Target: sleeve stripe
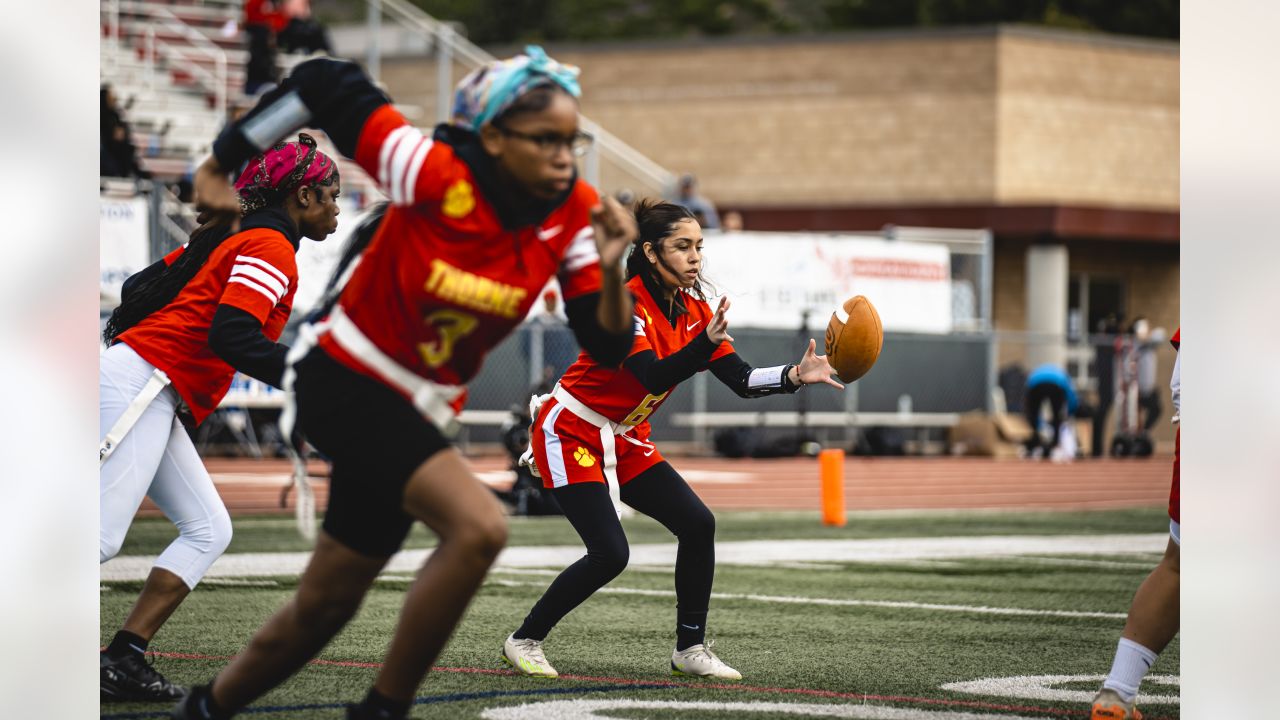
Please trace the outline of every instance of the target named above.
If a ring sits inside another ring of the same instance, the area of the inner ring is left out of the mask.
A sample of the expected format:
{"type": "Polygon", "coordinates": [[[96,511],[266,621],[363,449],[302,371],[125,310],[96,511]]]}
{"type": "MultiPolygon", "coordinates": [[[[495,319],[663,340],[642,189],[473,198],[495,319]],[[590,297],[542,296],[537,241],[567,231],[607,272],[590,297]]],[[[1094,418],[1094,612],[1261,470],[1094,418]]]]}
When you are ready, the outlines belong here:
{"type": "Polygon", "coordinates": [[[598,261],[599,256],[594,239],[594,232],[592,227],[586,226],[575,235],[568,245],[561,263],[566,271],[573,271],[580,269],[598,261]]]}
{"type": "Polygon", "coordinates": [[[233,267],[230,277],[248,277],[271,292],[277,301],[281,298],[288,287],[280,283],[278,279],[258,268],[248,265],[241,264],[233,267]]]}
{"type": "Polygon", "coordinates": [[[273,307],[279,302],[277,298],[259,284],[241,276],[235,276],[229,279],[229,283],[240,283],[262,294],[272,302],[273,307]]]}
{"type": "Polygon", "coordinates": [[[268,262],[255,257],[242,255],[237,255],[236,259],[237,264],[244,263],[249,263],[260,267],[275,276],[281,284],[287,287],[289,283],[289,279],[287,275],[268,262]]]}
{"type": "Polygon", "coordinates": [[[396,147],[391,156],[390,162],[388,184],[393,202],[400,204],[405,204],[409,203],[408,194],[404,182],[411,166],[411,161],[419,148],[427,140],[420,131],[410,127],[410,131],[396,147]]]}
{"type": "Polygon", "coordinates": [[[434,142],[424,136],[418,146],[409,162],[404,181],[404,194],[406,204],[413,204],[416,200],[416,182],[427,155],[434,142]]]}
{"type": "Polygon", "coordinates": [[[410,125],[403,125],[390,132],[384,140],[380,150],[377,180],[382,187],[389,189],[389,166],[393,152],[403,138],[409,134],[412,129],[410,125]]]}

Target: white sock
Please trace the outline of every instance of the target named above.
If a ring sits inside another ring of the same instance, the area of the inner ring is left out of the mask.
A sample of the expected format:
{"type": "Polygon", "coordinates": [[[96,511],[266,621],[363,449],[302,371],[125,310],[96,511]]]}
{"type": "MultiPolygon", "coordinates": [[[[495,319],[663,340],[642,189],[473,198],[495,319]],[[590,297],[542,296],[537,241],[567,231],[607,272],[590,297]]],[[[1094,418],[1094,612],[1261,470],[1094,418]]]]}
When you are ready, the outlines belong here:
{"type": "Polygon", "coordinates": [[[1102,687],[1116,691],[1128,704],[1134,702],[1141,682],[1157,658],[1157,654],[1137,643],[1121,637],[1110,673],[1104,682],[1102,687]]]}

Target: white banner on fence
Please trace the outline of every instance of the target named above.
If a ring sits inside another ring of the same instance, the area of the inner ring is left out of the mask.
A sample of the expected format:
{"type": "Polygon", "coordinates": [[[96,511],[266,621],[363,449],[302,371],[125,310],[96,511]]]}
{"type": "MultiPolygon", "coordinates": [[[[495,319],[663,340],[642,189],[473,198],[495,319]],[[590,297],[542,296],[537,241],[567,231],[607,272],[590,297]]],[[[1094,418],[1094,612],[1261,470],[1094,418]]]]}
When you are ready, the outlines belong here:
{"type": "Polygon", "coordinates": [[[809,311],[809,327],[824,328],[831,311],[848,298],[864,294],[876,308],[886,331],[945,333],[952,331],[951,267],[949,250],[943,245],[886,240],[866,236],[789,233],[705,233],[705,276],[731,299],[730,327],[797,328],[803,311],[809,311]]]}
{"type": "Polygon", "coordinates": [[[149,257],[148,212],[146,197],[118,198],[100,197],[100,246],[101,298],[113,302],[118,302],[123,281],[130,275],[146,267],[149,257]]]}

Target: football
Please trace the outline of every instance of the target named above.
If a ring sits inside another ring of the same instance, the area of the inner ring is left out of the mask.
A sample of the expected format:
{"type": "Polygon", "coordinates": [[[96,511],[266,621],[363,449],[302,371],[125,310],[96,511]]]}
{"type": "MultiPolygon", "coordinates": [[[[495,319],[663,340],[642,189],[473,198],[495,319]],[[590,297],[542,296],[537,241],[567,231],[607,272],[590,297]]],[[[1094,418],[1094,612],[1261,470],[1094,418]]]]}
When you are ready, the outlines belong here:
{"type": "Polygon", "coordinates": [[[872,368],[878,358],[883,345],[883,332],[880,318],[875,308],[865,296],[859,295],[845,301],[842,306],[833,311],[826,330],[825,349],[829,364],[835,369],[841,381],[847,383],[858,380],[872,368]]]}

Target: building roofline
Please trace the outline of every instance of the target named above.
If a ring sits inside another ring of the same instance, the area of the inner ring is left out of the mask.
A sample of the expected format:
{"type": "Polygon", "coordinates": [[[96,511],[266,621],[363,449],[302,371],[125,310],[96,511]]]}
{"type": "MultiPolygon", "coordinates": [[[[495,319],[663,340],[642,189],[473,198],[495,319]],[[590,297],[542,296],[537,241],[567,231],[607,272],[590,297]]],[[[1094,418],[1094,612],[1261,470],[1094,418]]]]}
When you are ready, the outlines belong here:
{"type": "MultiPolygon", "coordinates": [[[[742,47],[772,47],[796,45],[873,43],[949,39],[972,39],[1008,37],[1044,40],[1065,43],[1178,54],[1181,45],[1177,41],[1016,23],[931,28],[900,28],[796,34],[744,35],[656,39],[542,42],[550,54],[569,52],[595,53],[628,52],[639,50],[680,50],[700,48],[711,49],[742,47]]],[[[521,52],[527,43],[484,46],[486,50],[498,57],[507,57],[521,52]]]]}

